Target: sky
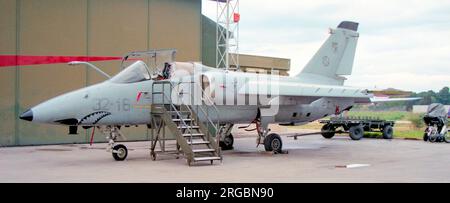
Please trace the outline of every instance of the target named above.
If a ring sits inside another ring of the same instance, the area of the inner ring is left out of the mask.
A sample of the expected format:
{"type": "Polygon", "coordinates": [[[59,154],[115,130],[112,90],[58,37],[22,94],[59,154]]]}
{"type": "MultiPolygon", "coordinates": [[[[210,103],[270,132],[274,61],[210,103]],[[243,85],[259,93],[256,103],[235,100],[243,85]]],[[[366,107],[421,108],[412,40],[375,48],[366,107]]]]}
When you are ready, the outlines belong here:
{"type": "MultiPolygon", "coordinates": [[[[347,85],[374,89],[395,88],[414,92],[431,90],[438,91],[445,86],[450,86],[450,0],[393,0],[389,1],[361,0],[280,0],[276,1],[262,0],[240,0],[240,53],[287,58],[291,59],[291,76],[299,73],[320,47],[328,36],[328,28],[335,28],[341,21],[348,20],[360,23],[359,30],[360,35],[352,75],[348,77],[347,85]]],[[[208,0],[203,0],[203,14],[215,20],[216,16],[216,3],[208,0]]]]}

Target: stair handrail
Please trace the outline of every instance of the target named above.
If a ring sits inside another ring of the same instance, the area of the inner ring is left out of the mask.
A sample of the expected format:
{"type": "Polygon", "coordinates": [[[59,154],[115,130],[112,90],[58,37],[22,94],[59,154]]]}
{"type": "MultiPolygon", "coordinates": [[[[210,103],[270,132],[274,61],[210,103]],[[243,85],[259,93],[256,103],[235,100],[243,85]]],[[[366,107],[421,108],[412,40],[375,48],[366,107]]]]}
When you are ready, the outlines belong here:
{"type": "MultiPolygon", "coordinates": [[[[160,94],[163,96],[162,100],[162,104],[163,106],[167,104],[165,101],[168,99],[170,107],[170,111],[174,111],[180,119],[180,121],[185,128],[189,131],[190,136],[190,140],[192,143],[193,135],[192,128],[189,128],[189,126],[184,120],[181,114],[176,108],[176,107],[173,103],[171,97],[168,97],[165,92],[165,85],[163,84],[169,84],[170,86],[170,96],[172,93],[173,85],[174,84],[170,81],[164,80],[166,81],[154,81],[152,85],[152,104],[156,104],[154,102],[154,94],[160,94]],[[162,86],[162,91],[160,92],[153,92],[155,84],[163,85],[162,86]]],[[[192,112],[192,110],[186,105],[191,114],[192,112]]]]}
{"type": "MultiPolygon", "coordinates": [[[[210,140],[211,134],[209,129],[209,125],[213,127],[215,131],[216,142],[217,146],[219,146],[220,139],[218,136],[220,128],[220,118],[219,111],[215,103],[209,95],[200,87],[197,89],[200,89],[202,94],[201,105],[195,105],[197,110],[195,113],[199,112],[199,110],[204,114],[207,122],[207,132],[208,140],[210,140]],[[209,103],[213,110],[216,115],[216,122],[213,121],[210,116],[209,109],[205,109],[202,104],[207,103],[203,100],[206,99],[209,103]]],[[[186,126],[191,136],[190,137],[191,142],[193,138],[193,134],[192,130],[182,118],[181,114],[176,108],[171,97],[175,82],[178,85],[185,83],[196,84],[195,82],[188,82],[178,81],[176,82],[168,80],[164,80],[162,81],[155,81],[152,85],[152,90],[154,90],[154,85],[157,84],[162,85],[162,92],[158,93],[163,95],[163,102],[162,100],[163,105],[166,105],[166,98],[168,101],[170,106],[176,113],[181,119],[180,120],[183,126],[186,126]],[[170,97],[167,96],[165,92],[165,84],[169,84],[170,88],[170,97]]],[[[192,116],[194,111],[193,111],[191,107],[183,102],[180,102],[180,106],[185,106],[192,116]]],[[[195,94],[192,94],[192,92],[189,92],[191,101],[191,105],[194,104],[195,98],[195,94]]],[[[218,153],[220,156],[220,147],[218,147],[218,153]]],[[[152,97],[152,104],[154,104],[154,97],[152,97]]],[[[197,121],[200,122],[202,121],[197,121]]]]}
{"type": "MultiPolygon", "coordinates": [[[[215,136],[217,144],[218,147],[220,142],[219,134],[220,122],[221,120],[218,108],[217,107],[215,104],[214,100],[207,94],[206,93],[203,88],[199,87],[198,87],[201,91],[202,95],[201,100],[202,101],[201,105],[197,105],[197,112],[199,108],[200,109],[207,119],[209,123],[208,122],[208,126],[211,125],[212,125],[215,131],[215,136]],[[213,114],[214,112],[216,115],[216,122],[212,121],[209,112],[209,108],[205,109],[203,106],[204,102],[205,104],[207,103],[203,100],[207,100],[208,103],[210,103],[204,106],[211,106],[213,110],[213,114]]],[[[192,94],[191,97],[193,96],[192,94]]]]}
{"type": "MultiPolygon", "coordinates": [[[[201,91],[202,95],[201,104],[196,106],[195,99],[196,94],[192,94],[192,91],[188,93],[182,93],[185,94],[189,94],[190,96],[191,101],[191,106],[195,106],[196,108],[196,112],[194,113],[198,114],[199,110],[204,114],[206,119],[207,125],[207,127],[211,126],[215,129],[216,136],[216,138],[219,131],[220,121],[220,116],[219,111],[217,107],[210,96],[199,86],[196,88],[201,91]],[[217,121],[215,123],[211,117],[209,109],[205,109],[203,105],[207,103],[203,100],[206,99],[210,105],[207,106],[212,106],[215,114],[216,114],[216,119],[217,121]]],[[[191,85],[193,85],[198,84],[194,81],[182,81],[172,82],[171,80],[170,82],[172,86],[172,90],[175,82],[178,85],[183,84],[190,84],[190,87],[194,92],[196,87],[191,85]]],[[[193,111],[191,107],[182,102],[181,101],[181,105],[185,106],[192,114],[194,112],[193,111]]],[[[211,136],[209,129],[208,130],[208,136],[211,136]]],[[[217,144],[220,140],[218,139],[217,144]]]]}

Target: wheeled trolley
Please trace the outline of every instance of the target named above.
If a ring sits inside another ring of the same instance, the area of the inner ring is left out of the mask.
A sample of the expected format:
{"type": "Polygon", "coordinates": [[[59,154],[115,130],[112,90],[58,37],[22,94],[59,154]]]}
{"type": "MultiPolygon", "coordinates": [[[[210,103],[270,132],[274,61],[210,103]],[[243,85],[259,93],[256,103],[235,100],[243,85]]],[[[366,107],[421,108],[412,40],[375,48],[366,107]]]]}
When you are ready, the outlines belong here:
{"type": "Polygon", "coordinates": [[[322,136],[327,139],[330,139],[334,137],[336,133],[349,133],[351,140],[359,140],[363,138],[365,132],[381,132],[384,139],[393,139],[394,133],[393,128],[396,122],[392,121],[383,120],[378,118],[364,117],[334,117],[329,120],[321,120],[320,123],[324,124],[321,130],[322,136]]]}

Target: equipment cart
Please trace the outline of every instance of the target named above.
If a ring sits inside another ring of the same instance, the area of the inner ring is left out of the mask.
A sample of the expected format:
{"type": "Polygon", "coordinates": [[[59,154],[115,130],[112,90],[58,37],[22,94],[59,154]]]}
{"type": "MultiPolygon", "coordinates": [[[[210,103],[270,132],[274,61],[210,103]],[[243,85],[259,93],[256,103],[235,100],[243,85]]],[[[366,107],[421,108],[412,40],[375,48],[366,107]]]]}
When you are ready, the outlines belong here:
{"type": "Polygon", "coordinates": [[[450,143],[450,134],[448,130],[447,131],[448,119],[448,114],[443,104],[435,103],[436,104],[431,104],[428,108],[427,112],[423,119],[427,127],[424,133],[424,138],[423,136],[424,141],[437,142],[445,142],[450,143]]]}
{"type": "Polygon", "coordinates": [[[321,120],[320,123],[325,125],[321,128],[321,133],[324,138],[330,139],[335,136],[336,133],[349,133],[352,140],[359,140],[363,138],[365,132],[381,132],[384,139],[393,139],[393,128],[396,122],[392,121],[382,120],[383,119],[368,117],[334,117],[329,120],[321,120]],[[340,128],[344,130],[335,131],[340,128]]]}

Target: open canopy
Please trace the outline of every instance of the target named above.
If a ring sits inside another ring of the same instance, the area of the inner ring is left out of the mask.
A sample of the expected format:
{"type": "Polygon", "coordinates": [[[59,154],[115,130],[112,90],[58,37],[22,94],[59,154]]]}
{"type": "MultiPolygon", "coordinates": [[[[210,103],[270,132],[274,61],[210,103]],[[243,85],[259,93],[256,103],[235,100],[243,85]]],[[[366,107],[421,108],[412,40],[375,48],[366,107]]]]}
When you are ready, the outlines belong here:
{"type": "Polygon", "coordinates": [[[151,78],[150,73],[149,73],[147,65],[142,61],[136,61],[112,78],[111,79],[110,81],[116,83],[134,83],[143,81],[152,79],[151,78]]]}

